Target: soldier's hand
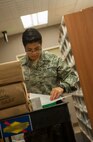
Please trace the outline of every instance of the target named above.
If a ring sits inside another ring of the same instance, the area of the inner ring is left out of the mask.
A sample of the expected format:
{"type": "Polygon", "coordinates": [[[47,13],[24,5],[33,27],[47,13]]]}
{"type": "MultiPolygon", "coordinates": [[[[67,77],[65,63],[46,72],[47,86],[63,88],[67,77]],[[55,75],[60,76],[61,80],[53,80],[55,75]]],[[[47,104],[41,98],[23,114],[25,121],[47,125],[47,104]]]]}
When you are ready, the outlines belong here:
{"type": "Polygon", "coordinates": [[[64,89],[60,87],[56,87],[54,88],[53,88],[50,94],[50,100],[54,100],[60,97],[60,94],[61,96],[64,91],[64,89]]]}

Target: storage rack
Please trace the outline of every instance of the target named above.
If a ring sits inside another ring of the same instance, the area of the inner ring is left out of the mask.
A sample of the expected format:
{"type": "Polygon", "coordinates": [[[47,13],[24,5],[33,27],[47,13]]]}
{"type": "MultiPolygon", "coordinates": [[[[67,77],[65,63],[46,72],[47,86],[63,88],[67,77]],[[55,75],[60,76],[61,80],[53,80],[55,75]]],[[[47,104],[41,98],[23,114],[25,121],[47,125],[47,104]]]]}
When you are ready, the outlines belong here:
{"type": "Polygon", "coordinates": [[[59,41],[60,45],[60,50],[62,54],[62,58],[70,67],[74,67],[75,66],[75,62],[74,57],[72,54],[71,45],[67,34],[67,30],[66,26],[64,22],[64,18],[62,16],[62,19],[60,27],[59,41]]]}
{"type": "MultiPolygon", "coordinates": [[[[93,142],[93,132],[90,121],[88,116],[88,112],[86,107],[83,94],[82,89],[81,90],[79,79],[77,84],[78,86],[78,90],[75,92],[74,92],[72,96],[73,100],[76,113],[76,114],[78,121],[79,126],[81,130],[87,137],[91,142],[93,142]]],[[[67,64],[72,68],[74,68],[76,70],[75,62],[74,57],[72,53],[71,44],[68,37],[66,24],[65,23],[64,16],[62,16],[62,18],[59,30],[60,30],[59,35],[59,40],[60,50],[62,54],[62,58],[64,62],[65,60],[66,64],[67,64]]]]}
{"type": "Polygon", "coordinates": [[[83,95],[82,89],[78,90],[77,90],[75,94],[73,94],[73,98],[74,106],[76,111],[76,115],[78,120],[81,131],[86,135],[91,142],[93,142],[93,132],[90,121],[88,116],[88,112],[86,107],[83,95]]]}

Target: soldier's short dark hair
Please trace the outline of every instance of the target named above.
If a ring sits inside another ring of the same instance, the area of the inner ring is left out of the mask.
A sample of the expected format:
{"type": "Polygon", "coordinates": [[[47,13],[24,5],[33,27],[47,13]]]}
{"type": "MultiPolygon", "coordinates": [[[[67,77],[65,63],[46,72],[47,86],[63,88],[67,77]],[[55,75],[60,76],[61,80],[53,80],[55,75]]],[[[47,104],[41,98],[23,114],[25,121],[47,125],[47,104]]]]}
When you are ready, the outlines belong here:
{"type": "Polygon", "coordinates": [[[37,42],[41,44],[42,44],[42,35],[41,34],[37,29],[33,28],[29,28],[27,29],[23,32],[22,39],[22,40],[24,47],[29,43],[32,43],[37,42]]]}

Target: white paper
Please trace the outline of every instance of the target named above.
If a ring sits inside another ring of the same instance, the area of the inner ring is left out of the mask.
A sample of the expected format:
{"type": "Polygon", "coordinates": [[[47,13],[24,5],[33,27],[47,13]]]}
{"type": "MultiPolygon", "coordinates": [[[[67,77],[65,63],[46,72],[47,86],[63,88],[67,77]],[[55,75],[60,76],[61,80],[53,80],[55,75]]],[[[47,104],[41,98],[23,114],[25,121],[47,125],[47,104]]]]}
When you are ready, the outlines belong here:
{"type": "Polygon", "coordinates": [[[50,96],[48,95],[42,94],[38,94],[30,93],[30,99],[31,99],[35,98],[40,97],[41,105],[43,105],[51,103],[61,99],[62,101],[62,97],[59,97],[59,98],[52,101],[50,100],[50,96]]]}

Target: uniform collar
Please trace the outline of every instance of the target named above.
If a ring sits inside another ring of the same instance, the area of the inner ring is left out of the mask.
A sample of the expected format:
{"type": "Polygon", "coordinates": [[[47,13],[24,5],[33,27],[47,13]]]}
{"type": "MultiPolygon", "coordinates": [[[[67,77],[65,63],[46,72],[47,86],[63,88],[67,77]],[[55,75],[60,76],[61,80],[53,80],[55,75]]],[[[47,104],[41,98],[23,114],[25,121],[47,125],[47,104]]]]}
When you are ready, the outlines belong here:
{"type": "MultiPolygon", "coordinates": [[[[39,63],[40,65],[44,63],[49,61],[49,58],[47,58],[48,54],[46,51],[42,51],[41,58],[39,59],[39,63]]],[[[21,60],[22,61],[22,65],[25,65],[30,66],[31,62],[31,61],[26,54],[25,54],[21,60]]]]}

